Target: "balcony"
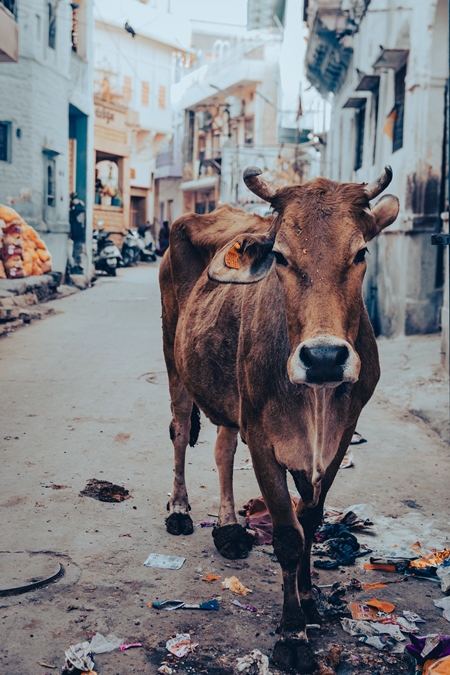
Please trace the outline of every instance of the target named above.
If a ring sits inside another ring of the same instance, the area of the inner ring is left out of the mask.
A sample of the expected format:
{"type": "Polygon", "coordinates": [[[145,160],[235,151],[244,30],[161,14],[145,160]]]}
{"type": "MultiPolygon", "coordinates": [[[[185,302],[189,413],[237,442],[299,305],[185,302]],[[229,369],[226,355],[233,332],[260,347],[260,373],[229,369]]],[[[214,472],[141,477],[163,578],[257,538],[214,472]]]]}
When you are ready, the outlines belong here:
{"type": "Polygon", "coordinates": [[[219,95],[223,98],[237,93],[239,87],[261,82],[268,77],[268,69],[276,66],[276,60],[274,54],[268,48],[281,41],[278,36],[272,35],[266,39],[248,39],[234,46],[221,57],[210,64],[192,72],[178,84],[183,85],[180,106],[185,109],[189,109],[195,106],[209,103],[219,95]]]}
{"type": "Polygon", "coordinates": [[[182,159],[175,159],[171,150],[162,152],[156,157],[155,168],[155,178],[181,178],[183,174],[182,165],[182,159]]]}
{"type": "Polygon", "coordinates": [[[213,171],[219,175],[221,174],[221,151],[217,149],[209,148],[199,152],[199,171],[200,175],[205,175],[209,172],[203,169],[204,166],[207,170],[210,166],[213,170],[213,171]]]}
{"type": "Polygon", "coordinates": [[[309,80],[322,95],[326,96],[329,92],[336,93],[342,85],[349,66],[353,51],[353,36],[357,31],[371,0],[351,0],[344,3],[343,0],[315,0],[308,9],[308,24],[310,31],[305,61],[306,65],[306,74],[309,80]]]}
{"type": "Polygon", "coordinates": [[[0,0],[0,62],[17,62],[19,57],[19,40],[17,18],[17,5],[16,0],[0,0]]]}

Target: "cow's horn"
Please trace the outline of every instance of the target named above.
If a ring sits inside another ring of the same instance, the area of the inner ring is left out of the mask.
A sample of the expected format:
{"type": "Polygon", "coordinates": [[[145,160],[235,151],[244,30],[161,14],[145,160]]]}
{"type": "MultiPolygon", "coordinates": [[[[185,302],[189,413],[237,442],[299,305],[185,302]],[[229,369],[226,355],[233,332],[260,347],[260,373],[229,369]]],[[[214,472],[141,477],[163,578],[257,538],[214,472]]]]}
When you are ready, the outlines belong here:
{"type": "Polygon", "coordinates": [[[257,167],[247,167],[243,173],[243,179],[248,189],[261,198],[269,202],[273,200],[277,192],[277,188],[269,182],[261,177],[262,170],[257,167]]]}
{"type": "Polygon", "coordinates": [[[366,185],[365,189],[370,201],[376,197],[387,188],[391,181],[393,176],[393,172],[391,166],[387,165],[381,175],[374,181],[366,185]]]}

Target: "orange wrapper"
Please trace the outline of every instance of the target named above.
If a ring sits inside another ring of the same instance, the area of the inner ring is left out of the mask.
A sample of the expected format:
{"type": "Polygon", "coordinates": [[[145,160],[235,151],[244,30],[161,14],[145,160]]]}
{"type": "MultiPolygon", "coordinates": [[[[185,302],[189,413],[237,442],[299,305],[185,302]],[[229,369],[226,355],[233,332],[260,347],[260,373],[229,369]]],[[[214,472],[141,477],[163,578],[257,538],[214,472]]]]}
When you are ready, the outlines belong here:
{"type": "Polygon", "coordinates": [[[374,608],[370,607],[366,604],[362,604],[355,602],[350,602],[349,608],[350,608],[352,619],[360,621],[377,621],[377,613],[374,608]]]}
{"type": "Polygon", "coordinates": [[[367,563],[365,564],[364,565],[364,569],[369,570],[375,570],[389,572],[393,573],[397,572],[396,566],[392,564],[377,563],[369,564],[371,563],[367,563]]]}
{"type": "Polygon", "coordinates": [[[374,598],[371,599],[371,600],[366,603],[369,607],[374,607],[379,611],[381,611],[388,614],[394,611],[396,606],[388,602],[386,602],[380,601],[374,598]]]}
{"type": "Polygon", "coordinates": [[[204,577],[202,579],[203,581],[210,582],[218,580],[220,580],[220,575],[214,575],[210,573],[209,573],[204,577]]]}

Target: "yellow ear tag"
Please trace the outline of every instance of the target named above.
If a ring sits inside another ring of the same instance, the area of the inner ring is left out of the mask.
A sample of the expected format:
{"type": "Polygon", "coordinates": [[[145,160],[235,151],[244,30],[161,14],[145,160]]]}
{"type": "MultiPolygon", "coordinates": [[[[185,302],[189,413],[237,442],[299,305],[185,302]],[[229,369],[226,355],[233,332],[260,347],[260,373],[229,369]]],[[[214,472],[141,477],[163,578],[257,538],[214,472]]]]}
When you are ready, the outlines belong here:
{"type": "Polygon", "coordinates": [[[225,256],[225,263],[227,267],[236,269],[240,269],[239,255],[238,252],[241,247],[239,243],[240,242],[236,242],[230,250],[228,250],[225,256]]]}

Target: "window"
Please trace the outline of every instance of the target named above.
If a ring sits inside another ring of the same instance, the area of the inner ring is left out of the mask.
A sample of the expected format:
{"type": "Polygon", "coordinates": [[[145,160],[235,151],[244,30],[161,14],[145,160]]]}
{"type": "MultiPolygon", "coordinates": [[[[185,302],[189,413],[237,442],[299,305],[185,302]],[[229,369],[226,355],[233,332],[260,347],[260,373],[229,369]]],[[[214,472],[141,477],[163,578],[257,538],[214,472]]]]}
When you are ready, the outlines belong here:
{"type": "Polygon", "coordinates": [[[12,127],[11,122],[0,122],[0,161],[11,162],[11,129],[12,127]]]}
{"type": "Polygon", "coordinates": [[[56,47],[56,9],[52,3],[48,3],[48,15],[49,19],[48,28],[48,46],[53,49],[57,48],[56,47]]]}
{"type": "Polygon", "coordinates": [[[244,139],[245,145],[253,145],[254,135],[254,118],[253,117],[249,118],[245,118],[244,125],[244,139]]]}
{"type": "Polygon", "coordinates": [[[365,122],[366,105],[365,103],[355,112],[356,141],[355,148],[355,160],[354,169],[355,171],[361,168],[363,160],[364,132],[365,122]]]}
{"type": "Polygon", "coordinates": [[[373,127],[374,130],[373,145],[372,164],[374,165],[376,161],[376,147],[377,141],[378,121],[379,99],[379,80],[377,84],[372,90],[372,105],[373,127]]]}
{"type": "Polygon", "coordinates": [[[129,101],[131,99],[132,87],[132,80],[130,76],[125,76],[124,78],[123,93],[124,98],[129,101]]]}
{"type": "Polygon", "coordinates": [[[55,160],[51,159],[47,159],[46,184],[46,200],[48,206],[55,206],[56,202],[55,168],[55,160]]]}
{"type": "Polygon", "coordinates": [[[36,14],[36,39],[39,43],[41,40],[41,16],[38,14],[36,14]]]}
{"type": "Polygon", "coordinates": [[[77,4],[72,2],[72,34],[71,32],[72,40],[72,51],[76,53],[78,52],[79,28],[79,19],[78,12],[79,8],[77,4]]]}
{"type": "Polygon", "coordinates": [[[194,138],[194,134],[195,112],[191,110],[186,110],[185,113],[184,138],[183,145],[183,160],[185,163],[189,163],[193,161],[194,138]]]}
{"type": "Polygon", "coordinates": [[[158,105],[159,109],[164,110],[166,107],[166,87],[164,86],[160,86],[159,88],[158,105]]]}
{"type": "Polygon", "coordinates": [[[403,130],[404,116],[405,94],[405,90],[406,64],[395,73],[395,103],[396,115],[393,128],[393,153],[403,147],[403,130]]]}
{"type": "Polygon", "coordinates": [[[146,108],[149,104],[149,83],[147,82],[142,82],[142,87],[141,98],[142,106],[146,106],[146,108]]]}

